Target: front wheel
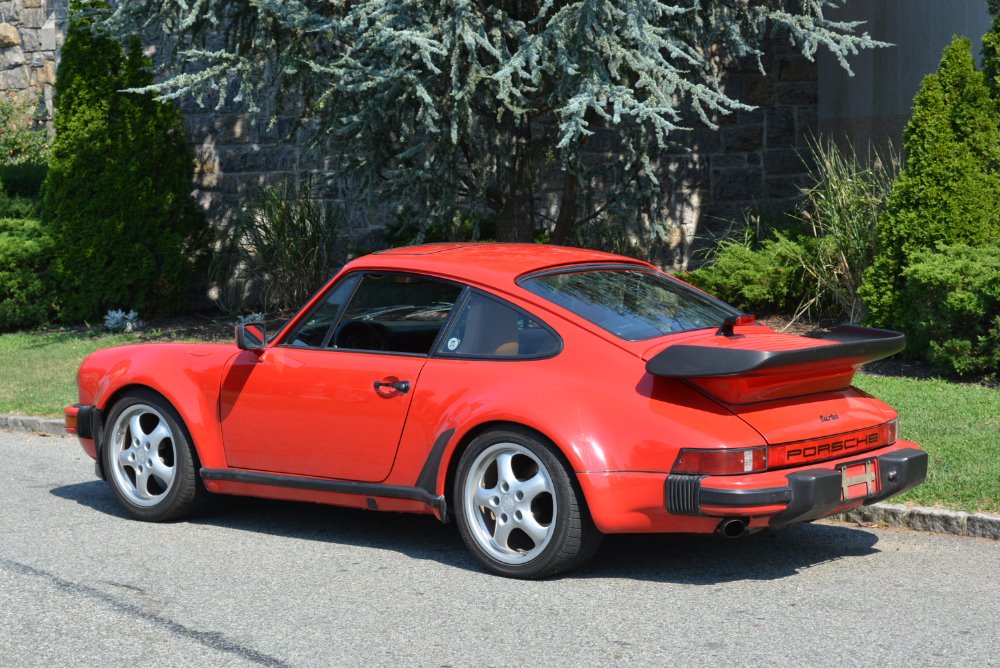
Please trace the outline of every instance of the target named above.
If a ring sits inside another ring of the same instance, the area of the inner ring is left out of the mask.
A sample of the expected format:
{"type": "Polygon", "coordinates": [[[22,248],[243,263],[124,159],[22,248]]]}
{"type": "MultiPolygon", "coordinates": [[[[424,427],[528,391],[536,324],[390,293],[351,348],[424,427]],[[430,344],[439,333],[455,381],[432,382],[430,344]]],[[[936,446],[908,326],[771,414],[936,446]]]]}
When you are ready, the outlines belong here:
{"type": "Polygon", "coordinates": [[[470,551],[490,570],[503,576],[533,579],[568,571],[590,558],[600,544],[602,536],[593,524],[579,491],[566,467],[550,446],[526,431],[511,429],[487,432],[474,439],[459,461],[453,497],[457,522],[463,539],[470,551]]]}
{"type": "Polygon", "coordinates": [[[153,392],[136,391],[117,402],[108,416],[104,436],[102,453],[109,483],[123,507],[135,518],[153,522],[175,519],[191,513],[203,503],[207,493],[196,471],[196,456],[180,417],[167,401],[153,392]]]}

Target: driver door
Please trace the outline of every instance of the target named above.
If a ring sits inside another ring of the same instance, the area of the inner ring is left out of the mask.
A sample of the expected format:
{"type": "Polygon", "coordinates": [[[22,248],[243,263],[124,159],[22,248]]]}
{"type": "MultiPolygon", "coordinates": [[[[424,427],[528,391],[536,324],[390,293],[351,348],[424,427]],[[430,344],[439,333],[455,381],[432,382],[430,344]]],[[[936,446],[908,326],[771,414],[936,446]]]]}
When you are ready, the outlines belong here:
{"type": "Polygon", "coordinates": [[[410,274],[369,272],[350,275],[338,281],[278,344],[261,351],[244,351],[235,358],[223,377],[220,408],[224,445],[229,467],[306,476],[369,482],[383,481],[390,472],[413,394],[418,388],[420,372],[462,288],[455,284],[410,274]]]}

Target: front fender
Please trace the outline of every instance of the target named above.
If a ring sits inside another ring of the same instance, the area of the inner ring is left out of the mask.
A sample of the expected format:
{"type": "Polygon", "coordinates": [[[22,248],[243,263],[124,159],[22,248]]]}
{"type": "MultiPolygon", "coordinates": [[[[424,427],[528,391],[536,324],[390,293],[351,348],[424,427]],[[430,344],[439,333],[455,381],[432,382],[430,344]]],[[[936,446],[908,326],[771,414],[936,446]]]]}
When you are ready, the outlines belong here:
{"type": "Polygon", "coordinates": [[[226,364],[239,350],[233,345],[209,344],[142,344],[99,350],[87,357],[81,365],[78,375],[79,399],[81,404],[95,406],[106,414],[116,399],[131,387],[146,387],[159,393],[177,410],[189,432],[201,463],[207,467],[226,467],[218,415],[219,393],[222,371],[226,364]]]}

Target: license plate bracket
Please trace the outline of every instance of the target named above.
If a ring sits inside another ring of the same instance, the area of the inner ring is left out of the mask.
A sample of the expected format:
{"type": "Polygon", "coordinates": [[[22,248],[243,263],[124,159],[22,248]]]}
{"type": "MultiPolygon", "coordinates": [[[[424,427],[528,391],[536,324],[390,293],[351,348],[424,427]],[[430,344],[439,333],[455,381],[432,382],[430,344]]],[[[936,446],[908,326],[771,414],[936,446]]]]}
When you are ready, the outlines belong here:
{"type": "Polygon", "coordinates": [[[875,458],[837,466],[837,469],[841,472],[842,488],[842,502],[873,495],[878,492],[878,479],[877,464],[875,458]]]}

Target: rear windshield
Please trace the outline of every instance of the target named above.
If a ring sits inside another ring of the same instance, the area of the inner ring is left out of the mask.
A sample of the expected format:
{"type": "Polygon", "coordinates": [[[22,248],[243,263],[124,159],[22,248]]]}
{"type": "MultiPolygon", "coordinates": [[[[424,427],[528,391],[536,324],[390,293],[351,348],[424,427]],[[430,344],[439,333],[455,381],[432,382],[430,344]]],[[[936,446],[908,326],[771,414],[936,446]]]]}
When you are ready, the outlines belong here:
{"type": "Polygon", "coordinates": [[[624,340],[637,341],[680,332],[720,326],[725,318],[739,315],[740,311],[664,275],[642,268],[593,268],[563,271],[526,277],[519,282],[522,287],[567,309],[624,340]]]}

